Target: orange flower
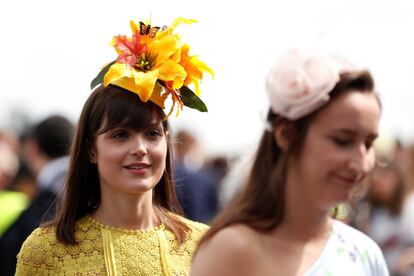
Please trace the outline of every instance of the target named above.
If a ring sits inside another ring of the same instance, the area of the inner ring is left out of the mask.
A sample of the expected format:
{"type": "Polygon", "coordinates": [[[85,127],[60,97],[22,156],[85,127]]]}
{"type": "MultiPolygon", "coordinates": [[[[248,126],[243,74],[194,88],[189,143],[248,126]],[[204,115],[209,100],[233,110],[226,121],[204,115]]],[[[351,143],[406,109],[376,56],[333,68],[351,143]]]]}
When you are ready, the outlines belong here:
{"type": "Polygon", "coordinates": [[[172,35],[164,36],[159,39],[147,40],[145,44],[141,41],[142,37],[136,30],[131,39],[124,36],[118,36],[114,38],[113,45],[119,55],[115,64],[110,67],[104,78],[104,85],[113,84],[131,91],[139,95],[141,100],[145,102],[150,99],[154,90],[155,84],[158,79],[165,81],[174,81],[174,86],[181,87],[186,75],[184,69],[175,60],[171,59],[179,49],[179,41],[172,35]]]}
{"type": "Polygon", "coordinates": [[[184,44],[181,48],[181,59],[179,64],[184,67],[185,72],[186,71],[187,75],[184,81],[184,85],[188,86],[189,84],[193,83],[195,87],[196,96],[200,95],[199,85],[199,81],[203,78],[203,71],[210,73],[213,78],[214,74],[213,70],[195,56],[190,56],[189,53],[190,48],[188,44],[184,44]]]}

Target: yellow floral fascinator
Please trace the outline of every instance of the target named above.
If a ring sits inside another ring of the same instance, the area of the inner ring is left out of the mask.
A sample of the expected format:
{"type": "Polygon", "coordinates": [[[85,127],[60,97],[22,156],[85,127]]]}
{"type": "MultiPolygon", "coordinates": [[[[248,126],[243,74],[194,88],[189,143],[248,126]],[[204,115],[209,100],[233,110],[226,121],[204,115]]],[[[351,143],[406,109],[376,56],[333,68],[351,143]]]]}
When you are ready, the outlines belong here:
{"type": "Polygon", "coordinates": [[[189,56],[189,45],[182,42],[180,36],[174,33],[174,29],[181,24],[190,24],[197,21],[178,17],[170,26],[161,28],[148,25],[140,21],[137,25],[134,21],[130,22],[132,37],[121,35],[115,36],[111,43],[118,55],[117,59],[106,65],[91,83],[91,90],[101,83],[105,86],[112,84],[137,94],[143,102],[151,101],[164,109],[166,100],[170,95],[172,102],[172,106],[167,116],[169,116],[177,104],[177,115],[184,105],[202,112],[207,112],[207,107],[200,98],[199,83],[202,79],[204,71],[214,76],[213,70],[195,56],[189,56]],[[193,84],[195,92],[188,87],[193,84]]]}

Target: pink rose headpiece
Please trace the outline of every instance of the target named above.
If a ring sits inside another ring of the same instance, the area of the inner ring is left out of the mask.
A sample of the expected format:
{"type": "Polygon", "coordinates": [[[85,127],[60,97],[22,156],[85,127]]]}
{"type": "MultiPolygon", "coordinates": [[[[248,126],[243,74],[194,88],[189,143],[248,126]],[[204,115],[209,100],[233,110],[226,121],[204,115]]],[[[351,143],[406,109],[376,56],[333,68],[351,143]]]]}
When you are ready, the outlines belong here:
{"type": "Polygon", "coordinates": [[[350,63],[341,57],[308,50],[309,51],[292,50],[281,57],[271,69],[266,78],[266,91],[270,102],[270,106],[273,112],[282,116],[290,120],[295,120],[305,116],[311,113],[319,108],[329,101],[329,94],[333,89],[340,79],[340,74],[351,69],[350,63]]]}

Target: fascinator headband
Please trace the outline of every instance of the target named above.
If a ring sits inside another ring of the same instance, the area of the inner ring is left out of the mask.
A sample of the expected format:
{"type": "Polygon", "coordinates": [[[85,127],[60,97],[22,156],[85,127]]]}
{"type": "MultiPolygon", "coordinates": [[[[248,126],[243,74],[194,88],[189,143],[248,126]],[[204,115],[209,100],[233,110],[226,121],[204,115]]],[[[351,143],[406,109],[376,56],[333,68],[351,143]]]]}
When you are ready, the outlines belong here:
{"type": "Polygon", "coordinates": [[[273,112],[282,116],[290,120],[295,120],[305,116],[316,110],[328,102],[330,98],[329,94],[340,80],[340,74],[352,69],[351,65],[348,61],[341,57],[316,51],[310,51],[292,50],[281,57],[271,69],[268,74],[266,80],[266,91],[270,102],[270,106],[273,112]]]}
{"type": "Polygon", "coordinates": [[[133,92],[137,94],[143,102],[151,101],[164,109],[167,98],[172,99],[172,105],[167,117],[177,108],[177,114],[186,106],[203,112],[207,112],[207,107],[199,97],[200,93],[199,86],[205,72],[214,76],[212,69],[194,55],[189,54],[190,46],[182,41],[181,36],[173,32],[179,24],[190,24],[197,21],[178,17],[170,26],[160,27],[148,25],[143,22],[130,22],[132,36],[118,35],[113,38],[111,44],[118,55],[116,59],[105,66],[91,83],[91,90],[101,84],[105,86],[112,84],[133,92]],[[194,92],[190,87],[194,87],[194,92]]]}

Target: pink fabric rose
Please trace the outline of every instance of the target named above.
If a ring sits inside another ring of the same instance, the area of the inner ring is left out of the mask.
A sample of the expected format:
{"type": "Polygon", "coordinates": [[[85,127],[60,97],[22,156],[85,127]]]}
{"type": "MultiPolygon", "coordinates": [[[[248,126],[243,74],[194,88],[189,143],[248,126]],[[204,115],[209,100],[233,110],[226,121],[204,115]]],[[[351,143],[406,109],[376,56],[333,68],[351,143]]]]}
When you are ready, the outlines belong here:
{"type": "Polygon", "coordinates": [[[334,56],[321,53],[314,51],[308,51],[292,50],[281,57],[268,74],[266,81],[266,90],[269,98],[272,111],[291,120],[296,120],[309,114],[328,102],[330,93],[340,79],[339,75],[349,64],[345,65],[344,61],[334,56]]]}

